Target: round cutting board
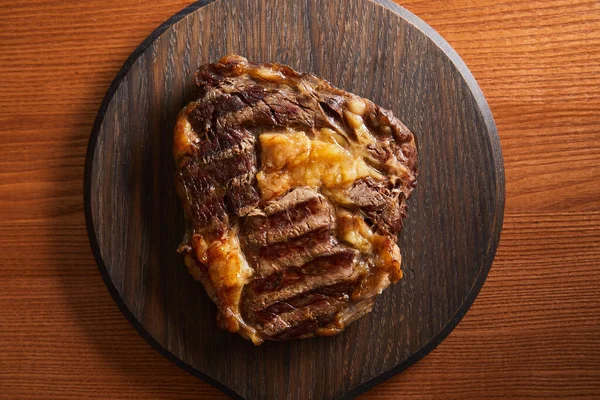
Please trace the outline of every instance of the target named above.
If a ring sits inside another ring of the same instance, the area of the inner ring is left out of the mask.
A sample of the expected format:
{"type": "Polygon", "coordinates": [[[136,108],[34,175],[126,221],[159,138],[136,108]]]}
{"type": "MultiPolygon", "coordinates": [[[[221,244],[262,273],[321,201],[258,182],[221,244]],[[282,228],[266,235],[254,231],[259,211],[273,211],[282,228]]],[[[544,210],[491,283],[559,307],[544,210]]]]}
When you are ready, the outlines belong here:
{"type": "Polygon", "coordinates": [[[89,142],[85,175],[85,210],[91,245],[106,284],[121,309],[144,338],[176,364],[239,399],[326,399],[351,398],[416,362],[440,343],[458,323],[476,297],[490,268],[499,239],[504,209],[504,178],[502,158],[495,125],[483,95],[466,66],[445,41],[421,20],[388,0],[206,0],[193,4],[163,24],[135,50],[115,79],[101,105],[89,142]],[[174,189],[174,165],[171,154],[174,121],[180,108],[191,98],[193,73],[198,66],[235,52],[257,62],[279,62],[323,77],[338,87],[370,99],[393,112],[416,134],[420,171],[417,188],[408,203],[408,214],[399,243],[403,257],[404,278],[378,298],[374,311],[337,336],[285,342],[268,342],[258,347],[236,335],[218,329],[215,319],[216,310],[201,286],[188,273],[176,249],[185,229],[182,210],[174,189]]]}

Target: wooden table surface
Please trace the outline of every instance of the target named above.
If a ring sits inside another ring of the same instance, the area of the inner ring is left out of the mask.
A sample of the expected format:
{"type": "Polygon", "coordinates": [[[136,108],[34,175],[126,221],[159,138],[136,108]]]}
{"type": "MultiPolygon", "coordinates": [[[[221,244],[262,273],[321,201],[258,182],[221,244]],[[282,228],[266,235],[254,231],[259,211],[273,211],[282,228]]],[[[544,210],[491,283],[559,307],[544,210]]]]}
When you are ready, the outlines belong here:
{"type": "MultiPolygon", "coordinates": [[[[493,268],[472,309],[449,338],[421,362],[362,396],[369,399],[432,398],[600,398],[600,2],[596,0],[408,0],[399,2],[434,27],[458,51],[482,87],[496,119],[504,153],[507,189],[504,231],[493,268]]],[[[88,245],[83,214],[82,185],[85,150],[93,121],[103,95],[125,59],[155,27],[188,4],[190,0],[90,0],[86,1],[30,0],[16,2],[0,1],[0,398],[78,399],[91,398],[222,399],[222,393],[176,367],[151,348],[124,319],[104,286],[88,245]]]]}

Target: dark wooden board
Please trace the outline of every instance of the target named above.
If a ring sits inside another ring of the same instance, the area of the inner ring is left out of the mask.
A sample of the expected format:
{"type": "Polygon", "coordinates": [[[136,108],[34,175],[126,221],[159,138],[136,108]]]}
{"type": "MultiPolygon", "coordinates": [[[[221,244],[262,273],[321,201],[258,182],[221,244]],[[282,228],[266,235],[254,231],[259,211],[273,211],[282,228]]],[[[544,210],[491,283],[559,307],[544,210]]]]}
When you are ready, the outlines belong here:
{"type": "Polygon", "coordinates": [[[500,235],[504,205],[504,173],[497,132],[487,103],[470,72],[449,45],[421,20],[388,0],[218,0],[197,2],[163,24],[133,52],[110,87],[98,114],[89,143],[85,175],[85,209],[90,241],[105,282],[125,315],[146,340],[172,361],[234,397],[253,399],[320,399],[351,398],[418,361],[445,338],[465,314],[480,289],[491,266],[500,235]],[[190,97],[192,74],[200,63],[213,62],[228,53],[238,53],[254,61],[274,61],[320,75],[337,86],[370,99],[391,110],[415,133],[418,141],[420,172],[417,188],[409,202],[409,215],[400,239],[405,277],[380,297],[373,312],[336,337],[266,344],[257,347],[237,336],[216,328],[215,309],[200,285],[190,277],[175,250],[183,234],[184,219],[173,187],[172,132],[176,114],[190,97]]]}

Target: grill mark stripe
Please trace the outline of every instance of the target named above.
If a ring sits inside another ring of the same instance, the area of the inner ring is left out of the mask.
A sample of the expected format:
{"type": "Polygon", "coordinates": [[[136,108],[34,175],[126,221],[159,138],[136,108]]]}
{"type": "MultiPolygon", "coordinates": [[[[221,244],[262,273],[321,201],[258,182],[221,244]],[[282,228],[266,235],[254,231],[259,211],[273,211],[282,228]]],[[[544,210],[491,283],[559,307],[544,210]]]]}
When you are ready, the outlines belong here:
{"type": "Polygon", "coordinates": [[[250,245],[265,246],[300,237],[316,230],[332,226],[334,219],[332,210],[327,207],[321,199],[317,198],[313,198],[289,208],[275,212],[268,217],[264,216],[249,217],[246,221],[246,239],[250,245]]]}
{"type": "Polygon", "coordinates": [[[246,252],[249,260],[256,270],[259,277],[264,277],[280,271],[295,267],[299,267],[311,261],[320,256],[334,254],[346,249],[340,245],[333,235],[333,231],[327,227],[312,231],[289,241],[260,247],[250,246],[246,252]]]}
{"type": "Polygon", "coordinates": [[[348,283],[355,282],[359,277],[359,273],[353,269],[358,256],[354,253],[352,257],[333,265],[331,269],[327,270],[320,274],[314,275],[299,274],[293,277],[276,274],[261,280],[255,280],[251,285],[251,290],[247,291],[247,299],[249,309],[255,311],[262,310],[276,302],[284,301],[298,295],[343,283],[348,283]],[[274,280],[272,285],[269,286],[270,280],[274,280]]]}

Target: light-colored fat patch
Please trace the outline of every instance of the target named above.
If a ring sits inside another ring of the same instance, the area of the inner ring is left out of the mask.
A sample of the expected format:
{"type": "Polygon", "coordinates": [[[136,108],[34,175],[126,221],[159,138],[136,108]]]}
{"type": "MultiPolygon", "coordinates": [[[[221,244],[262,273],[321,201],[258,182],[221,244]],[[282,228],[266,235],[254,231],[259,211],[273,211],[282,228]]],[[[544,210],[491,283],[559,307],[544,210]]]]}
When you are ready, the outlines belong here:
{"type": "MultiPolygon", "coordinates": [[[[232,332],[239,332],[250,339],[257,345],[263,340],[256,335],[256,331],[245,324],[241,316],[239,307],[243,288],[251,279],[254,271],[249,265],[242,249],[238,235],[238,226],[236,225],[221,235],[216,235],[212,233],[196,234],[192,235],[192,246],[195,251],[195,259],[205,265],[209,282],[203,282],[206,286],[210,287],[213,299],[220,307],[220,324],[226,329],[232,332]]],[[[198,267],[187,266],[196,279],[201,279],[198,267]]]]}
{"type": "Polygon", "coordinates": [[[187,117],[193,111],[197,105],[196,102],[191,102],[181,110],[177,118],[174,131],[174,135],[173,154],[175,159],[178,160],[187,154],[191,154],[194,143],[197,139],[197,135],[193,130],[191,125],[187,117]]]}
{"type": "Polygon", "coordinates": [[[369,177],[381,179],[381,174],[365,162],[363,158],[341,144],[345,139],[333,131],[321,131],[316,139],[310,139],[304,132],[291,131],[287,132],[263,133],[259,138],[261,149],[261,169],[257,174],[257,182],[263,199],[268,200],[276,197],[295,187],[304,186],[327,190],[328,192],[337,191],[341,192],[349,187],[358,179],[369,177]]]}

